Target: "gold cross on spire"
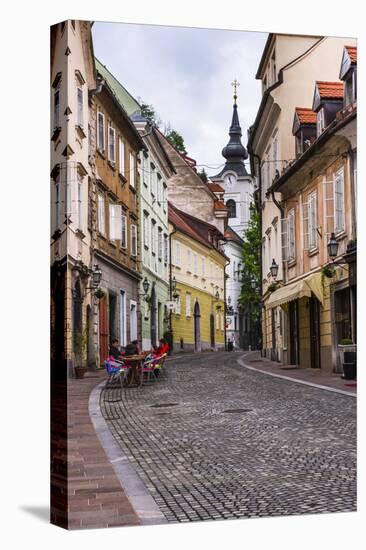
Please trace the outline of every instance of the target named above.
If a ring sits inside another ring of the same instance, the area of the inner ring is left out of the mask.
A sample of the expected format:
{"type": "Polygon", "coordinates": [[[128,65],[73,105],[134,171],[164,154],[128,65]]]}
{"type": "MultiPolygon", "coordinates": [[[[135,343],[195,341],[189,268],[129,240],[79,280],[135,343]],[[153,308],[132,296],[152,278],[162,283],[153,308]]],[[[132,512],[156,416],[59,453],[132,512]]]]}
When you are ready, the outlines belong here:
{"type": "Polygon", "coordinates": [[[233,86],[234,90],[234,104],[236,104],[237,96],[237,87],[241,85],[240,84],[237,80],[236,78],[231,84],[233,86]]]}

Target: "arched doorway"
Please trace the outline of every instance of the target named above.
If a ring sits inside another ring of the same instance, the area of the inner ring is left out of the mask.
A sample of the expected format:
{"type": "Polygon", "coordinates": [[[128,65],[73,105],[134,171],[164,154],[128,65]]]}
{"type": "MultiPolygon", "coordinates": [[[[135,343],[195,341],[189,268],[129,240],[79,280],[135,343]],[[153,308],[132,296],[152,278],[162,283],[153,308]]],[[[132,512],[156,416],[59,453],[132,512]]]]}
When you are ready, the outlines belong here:
{"type": "Polygon", "coordinates": [[[200,326],[200,308],[199,303],[200,302],[196,301],[194,307],[194,350],[197,351],[201,351],[201,345],[200,326]]]}
{"type": "Polygon", "coordinates": [[[150,315],[151,321],[151,345],[156,347],[157,343],[157,313],[156,298],[155,283],[152,284],[151,299],[150,305],[151,309],[151,317],[150,315]]]}
{"type": "Polygon", "coordinates": [[[210,342],[211,348],[215,348],[215,326],[214,315],[212,312],[210,315],[210,342]]]}

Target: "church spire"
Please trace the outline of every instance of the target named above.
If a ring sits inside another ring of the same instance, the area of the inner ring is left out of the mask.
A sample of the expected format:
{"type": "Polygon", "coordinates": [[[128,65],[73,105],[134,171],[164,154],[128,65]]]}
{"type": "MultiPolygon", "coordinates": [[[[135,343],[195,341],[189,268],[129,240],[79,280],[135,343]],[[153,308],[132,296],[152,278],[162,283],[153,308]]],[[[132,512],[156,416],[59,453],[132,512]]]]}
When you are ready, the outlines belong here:
{"type": "Polygon", "coordinates": [[[243,161],[248,158],[248,154],[246,148],[242,145],[241,140],[242,133],[239,120],[237,104],[237,89],[240,83],[235,79],[232,85],[234,89],[234,99],[232,120],[229,132],[230,139],[227,145],[222,149],[222,154],[226,160],[225,166],[222,172],[229,170],[236,172],[239,176],[244,175],[248,175],[243,161]]]}

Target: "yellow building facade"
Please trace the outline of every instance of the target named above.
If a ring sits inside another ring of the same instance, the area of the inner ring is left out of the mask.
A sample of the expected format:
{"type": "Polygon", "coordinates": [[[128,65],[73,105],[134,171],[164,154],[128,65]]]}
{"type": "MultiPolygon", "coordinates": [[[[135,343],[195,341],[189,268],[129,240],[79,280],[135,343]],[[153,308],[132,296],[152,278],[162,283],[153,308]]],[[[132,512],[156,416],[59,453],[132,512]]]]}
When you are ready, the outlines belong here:
{"type": "Polygon", "coordinates": [[[172,298],[174,302],[174,308],[171,313],[171,326],[173,334],[173,350],[178,351],[200,351],[210,349],[224,349],[225,345],[225,267],[228,263],[227,258],[219,248],[218,231],[214,226],[192,217],[169,205],[169,225],[171,262],[172,298]]]}

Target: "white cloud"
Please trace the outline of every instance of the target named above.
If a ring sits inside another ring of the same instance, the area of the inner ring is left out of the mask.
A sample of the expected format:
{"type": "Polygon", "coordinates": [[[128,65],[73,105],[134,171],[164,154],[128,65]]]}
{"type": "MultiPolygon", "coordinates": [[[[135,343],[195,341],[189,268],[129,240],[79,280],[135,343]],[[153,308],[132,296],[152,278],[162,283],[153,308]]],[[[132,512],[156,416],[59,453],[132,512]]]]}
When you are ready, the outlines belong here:
{"type": "MultiPolygon", "coordinates": [[[[231,83],[235,77],[241,82],[238,91],[238,106],[243,135],[242,142],[246,145],[248,128],[253,122],[261,99],[259,82],[254,79],[267,34],[261,33],[140,25],[131,25],[119,23],[95,23],[93,27],[94,47],[96,55],[135,97],[140,97],[146,102],[153,104],[161,119],[183,135],[189,155],[196,159],[198,164],[219,165],[225,162],[220,152],[227,142],[232,113],[232,90],[231,83]]],[[[206,172],[213,174],[217,172],[215,168],[206,172]]]]}

